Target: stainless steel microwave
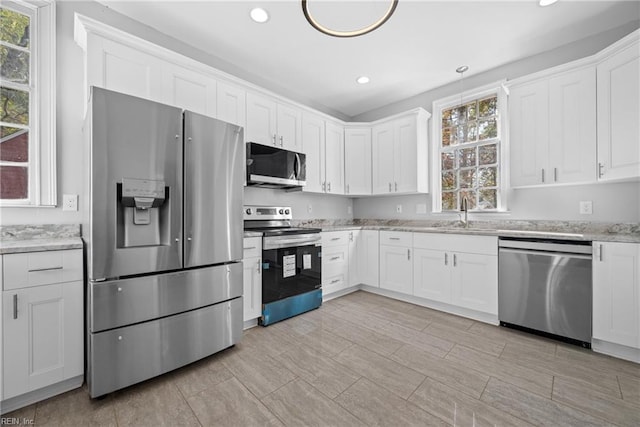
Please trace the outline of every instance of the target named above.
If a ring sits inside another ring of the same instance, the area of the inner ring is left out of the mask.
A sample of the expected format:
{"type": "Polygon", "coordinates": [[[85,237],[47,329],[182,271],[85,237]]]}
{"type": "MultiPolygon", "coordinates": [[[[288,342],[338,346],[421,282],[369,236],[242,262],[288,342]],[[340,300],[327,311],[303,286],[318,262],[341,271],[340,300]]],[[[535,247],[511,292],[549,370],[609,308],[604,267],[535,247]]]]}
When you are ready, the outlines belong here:
{"type": "Polygon", "coordinates": [[[247,185],[270,188],[276,188],[293,189],[300,188],[306,185],[306,158],[305,154],[270,146],[249,142],[246,145],[246,159],[247,163],[246,170],[247,185]]]}

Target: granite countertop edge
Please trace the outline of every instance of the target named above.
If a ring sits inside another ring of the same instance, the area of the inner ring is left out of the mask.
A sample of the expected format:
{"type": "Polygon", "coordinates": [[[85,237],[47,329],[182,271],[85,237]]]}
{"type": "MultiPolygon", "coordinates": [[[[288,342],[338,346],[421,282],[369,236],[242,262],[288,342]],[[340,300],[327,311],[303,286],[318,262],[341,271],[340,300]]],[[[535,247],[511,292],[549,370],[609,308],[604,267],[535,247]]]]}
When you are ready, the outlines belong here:
{"type": "Polygon", "coordinates": [[[56,238],[36,239],[14,240],[0,242],[0,255],[18,253],[22,253],[48,251],[58,250],[83,249],[83,240],[79,237],[73,237],[71,238],[56,238]]]}
{"type": "Polygon", "coordinates": [[[486,236],[536,238],[566,240],[595,241],[630,243],[640,243],[640,234],[610,233],[593,233],[540,231],[526,230],[514,230],[467,228],[427,227],[415,226],[389,225],[362,225],[355,224],[351,225],[325,225],[321,226],[323,232],[337,231],[360,230],[394,231],[450,234],[475,235],[486,236]]]}

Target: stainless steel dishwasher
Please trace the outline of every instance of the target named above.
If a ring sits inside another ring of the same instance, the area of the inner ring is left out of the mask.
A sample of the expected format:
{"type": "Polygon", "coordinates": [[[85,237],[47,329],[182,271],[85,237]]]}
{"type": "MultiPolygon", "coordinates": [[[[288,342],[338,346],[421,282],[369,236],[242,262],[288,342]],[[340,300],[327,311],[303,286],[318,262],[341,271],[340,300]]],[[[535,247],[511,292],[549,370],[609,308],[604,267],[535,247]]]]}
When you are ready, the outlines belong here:
{"type": "Polygon", "coordinates": [[[522,328],[526,330],[543,332],[587,348],[591,348],[592,322],[592,242],[539,239],[499,238],[499,276],[498,280],[499,318],[501,325],[522,328]]]}

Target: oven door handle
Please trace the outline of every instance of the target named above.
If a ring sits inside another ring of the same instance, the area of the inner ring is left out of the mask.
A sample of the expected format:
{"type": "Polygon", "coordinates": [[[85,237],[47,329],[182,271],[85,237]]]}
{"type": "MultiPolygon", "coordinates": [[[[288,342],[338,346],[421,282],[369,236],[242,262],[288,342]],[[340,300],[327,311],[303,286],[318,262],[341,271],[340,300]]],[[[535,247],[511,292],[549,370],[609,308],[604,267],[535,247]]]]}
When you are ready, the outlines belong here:
{"type": "Polygon", "coordinates": [[[291,236],[265,237],[263,240],[263,250],[274,249],[278,249],[290,247],[314,245],[321,241],[321,237],[319,233],[291,236]]]}

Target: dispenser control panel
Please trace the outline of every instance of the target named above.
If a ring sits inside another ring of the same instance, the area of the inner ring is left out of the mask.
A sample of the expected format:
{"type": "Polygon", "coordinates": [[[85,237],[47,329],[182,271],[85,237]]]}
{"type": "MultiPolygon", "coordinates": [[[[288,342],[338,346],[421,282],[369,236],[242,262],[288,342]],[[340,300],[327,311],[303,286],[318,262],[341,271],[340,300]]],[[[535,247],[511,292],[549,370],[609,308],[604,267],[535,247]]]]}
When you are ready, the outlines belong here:
{"type": "Polygon", "coordinates": [[[123,198],[137,198],[141,197],[146,198],[161,199],[161,200],[165,198],[165,185],[164,181],[154,180],[123,178],[122,183],[122,194],[123,198]]]}

